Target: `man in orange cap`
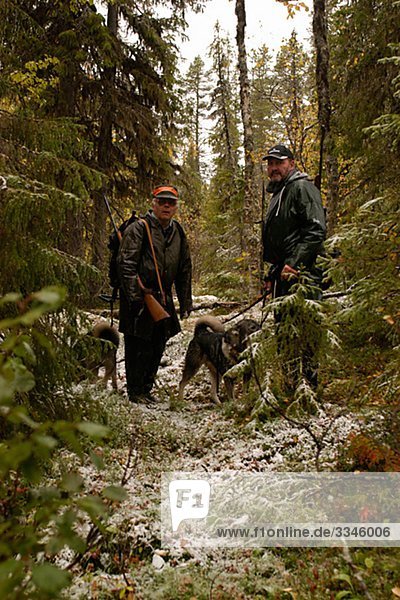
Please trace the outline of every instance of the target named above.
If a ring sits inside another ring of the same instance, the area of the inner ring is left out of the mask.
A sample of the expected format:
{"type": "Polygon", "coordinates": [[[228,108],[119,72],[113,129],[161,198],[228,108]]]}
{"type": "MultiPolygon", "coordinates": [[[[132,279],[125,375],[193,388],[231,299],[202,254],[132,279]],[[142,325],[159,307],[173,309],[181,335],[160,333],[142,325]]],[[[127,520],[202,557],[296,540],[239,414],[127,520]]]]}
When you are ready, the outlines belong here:
{"type": "Polygon", "coordinates": [[[174,219],[178,206],[178,191],[174,186],[167,184],[158,186],[152,191],[152,206],[143,219],[138,219],[126,228],[121,243],[117,261],[121,286],[120,299],[120,331],[124,333],[125,345],[125,360],[128,396],[132,402],[155,401],[154,397],[150,394],[167,340],[181,331],[171,292],[174,285],[180,308],[180,317],[185,318],[192,308],[191,273],[191,260],[187,238],[181,225],[174,219]],[[157,322],[153,319],[144,300],[143,288],[152,291],[152,295],[162,304],[170,317],[157,322]]]}

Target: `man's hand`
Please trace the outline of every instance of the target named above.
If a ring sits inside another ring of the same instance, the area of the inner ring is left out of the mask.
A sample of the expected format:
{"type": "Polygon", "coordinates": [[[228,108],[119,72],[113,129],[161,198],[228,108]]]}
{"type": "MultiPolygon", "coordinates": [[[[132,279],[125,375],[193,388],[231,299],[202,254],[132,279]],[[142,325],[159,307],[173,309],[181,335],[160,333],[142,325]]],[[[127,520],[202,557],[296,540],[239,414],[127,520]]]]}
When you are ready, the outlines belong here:
{"type": "Polygon", "coordinates": [[[281,280],[289,280],[293,278],[297,278],[299,273],[296,269],[293,268],[286,264],[285,264],[281,272],[281,280]]]}

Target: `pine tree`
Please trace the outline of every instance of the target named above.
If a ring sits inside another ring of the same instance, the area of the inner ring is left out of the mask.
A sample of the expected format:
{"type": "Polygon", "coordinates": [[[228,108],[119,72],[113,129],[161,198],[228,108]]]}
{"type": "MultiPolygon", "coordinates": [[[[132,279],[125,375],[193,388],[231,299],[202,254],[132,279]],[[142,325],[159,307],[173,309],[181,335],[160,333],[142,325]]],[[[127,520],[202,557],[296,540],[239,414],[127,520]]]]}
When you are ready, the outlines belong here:
{"type": "MultiPolygon", "coordinates": [[[[366,151],[364,129],[383,113],[398,110],[400,100],[393,98],[391,81],[395,75],[395,67],[390,63],[382,63],[380,59],[391,56],[390,44],[398,42],[398,27],[400,16],[400,5],[389,0],[351,0],[343,5],[339,2],[335,3],[331,19],[330,37],[332,80],[332,100],[335,124],[341,153],[346,159],[349,155],[353,159],[365,156],[366,151]]],[[[374,165],[369,164],[369,170],[375,170],[374,165]]],[[[380,168],[378,164],[376,171],[380,168]]]]}
{"type": "MultiPolygon", "coordinates": [[[[174,137],[172,118],[176,103],[172,93],[177,50],[170,37],[183,24],[182,11],[193,2],[170,2],[170,17],[160,18],[155,15],[156,2],[144,1],[135,6],[128,2],[108,3],[108,25],[91,2],[82,0],[53,3],[48,0],[41,0],[33,4],[24,0],[17,6],[8,0],[0,0],[7,16],[2,25],[2,47],[3,80],[30,110],[41,109],[43,118],[73,118],[83,125],[82,133],[92,148],[87,157],[88,164],[100,170],[104,175],[103,184],[109,191],[114,190],[124,204],[133,190],[129,203],[143,201],[153,184],[171,175],[173,167],[170,160],[174,137]],[[128,36],[122,37],[123,28],[127,30],[128,36]],[[15,24],[23,22],[23,29],[15,24]],[[14,47],[22,48],[17,54],[14,47]]],[[[106,262],[104,243],[106,236],[106,215],[101,195],[93,191],[80,221],[86,224],[85,231],[81,229],[78,237],[92,243],[88,259],[101,269],[106,262]]],[[[76,224],[77,218],[72,218],[67,228],[70,232],[76,224]]],[[[79,254],[87,256],[87,249],[82,248],[79,254]]]]}
{"type": "Polygon", "coordinates": [[[178,94],[182,99],[182,103],[175,115],[175,123],[178,129],[178,138],[176,147],[177,159],[179,166],[179,173],[176,180],[180,191],[180,202],[179,217],[185,227],[191,249],[194,281],[198,280],[201,269],[201,218],[203,211],[206,192],[205,180],[207,176],[207,168],[206,155],[209,150],[207,142],[205,128],[210,88],[208,81],[209,75],[205,69],[205,63],[198,55],[189,66],[186,74],[182,80],[177,81],[178,89],[178,94]]]}
{"type": "MultiPolygon", "coordinates": [[[[272,73],[272,57],[267,47],[263,45],[258,49],[252,52],[251,59],[251,97],[252,117],[255,149],[255,158],[257,165],[255,172],[255,193],[253,198],[254,212],[258,217],[260,227],[258,239],[261,240],[263,223],[266,215],[267,203],[265,188],[267,183],[262,160],[268,148],[272,146],[280,136],[276,131],[277,114],[275,108],[271,102],[270,97],[274,81],[272,73]]],[[[260,277],[264,276],[264,268],[262,244],[259,243],[259,271],[260,277]]]]}
{"type": "MultiPolygon", "coordinates": [[[[211,95],[210,108],[210,117],[215,123],[210,139],[211,146],[215,156],[215,166],[227,169],[234,187],[235,186],[238,173],[239,140],[238,127],[238,103],[236,82],[233,72],[233,53],[229,39],[222,37],[221,26],[217,23],[215,29],[215,36],[210,48],[210,53],[213,63],[212,68],[216,76],[215,86],[211,95]]],[[[228,198],[231,194],[232,187],[228,186],[228,198]]]]}

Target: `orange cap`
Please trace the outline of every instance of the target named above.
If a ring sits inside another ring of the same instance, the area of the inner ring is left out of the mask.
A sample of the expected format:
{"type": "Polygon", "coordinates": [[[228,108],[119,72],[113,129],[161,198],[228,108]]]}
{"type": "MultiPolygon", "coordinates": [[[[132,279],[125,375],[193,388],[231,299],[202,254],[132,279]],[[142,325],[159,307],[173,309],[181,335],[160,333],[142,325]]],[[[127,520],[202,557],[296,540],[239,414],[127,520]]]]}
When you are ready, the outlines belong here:
{"type": "Polygon", "coordinates": [[[166,185],[162,185],[155,188],[152,193],[153,197],[158,198],[169,198],[178,199],[178,193],[177,189],[173,186],[166,185]]]}

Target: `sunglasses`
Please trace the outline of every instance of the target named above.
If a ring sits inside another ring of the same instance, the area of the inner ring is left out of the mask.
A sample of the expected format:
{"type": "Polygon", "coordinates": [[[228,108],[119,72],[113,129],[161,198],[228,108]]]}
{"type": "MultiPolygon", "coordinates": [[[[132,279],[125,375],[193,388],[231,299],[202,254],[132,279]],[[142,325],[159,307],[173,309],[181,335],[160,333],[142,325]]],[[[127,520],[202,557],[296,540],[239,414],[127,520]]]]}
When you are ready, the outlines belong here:
{"type": "Polygon", "coordinates": [[[163,206],[167,204],[171,206],[176,206],[177,204],[177,199],[169,198],[158,198],[156,199],[159,206],[163,206]]]}

